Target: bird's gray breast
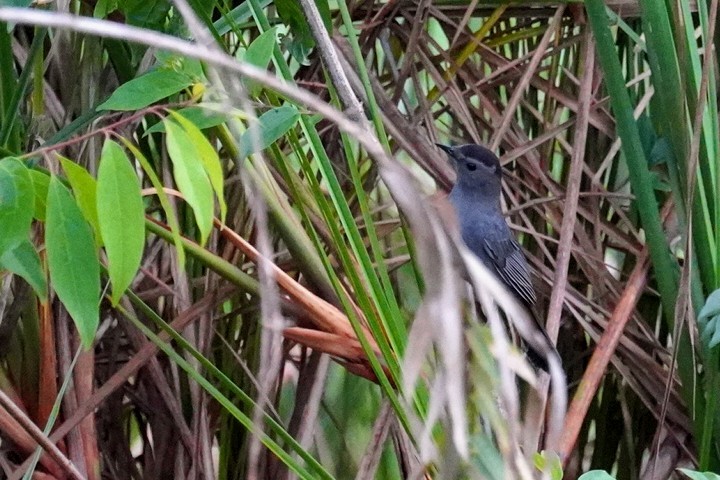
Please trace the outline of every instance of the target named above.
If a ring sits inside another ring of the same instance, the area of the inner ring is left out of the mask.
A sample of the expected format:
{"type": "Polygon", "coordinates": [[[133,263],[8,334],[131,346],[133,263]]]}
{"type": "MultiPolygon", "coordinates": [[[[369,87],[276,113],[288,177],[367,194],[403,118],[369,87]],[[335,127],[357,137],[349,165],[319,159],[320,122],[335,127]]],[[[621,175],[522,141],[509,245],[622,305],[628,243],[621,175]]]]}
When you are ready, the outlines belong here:
{"type": "Polygon", "coordinates": [[[449,198],[456,212],[463,242],[490,268],[494,268],[494,261],[486,251],[486,245],[498,243],[513,236],[496,202],[490,200],[486,202],[481,198],[465,194],[457,189],[453,189],[449,198]]]}
{"type": "Polygon", "coordinates": [[[459,189],[453,189],[450,196],[450,200],[456,211],[463,241],[476,256],[526,304],[531,305],[535,303],[535,293],[530,278],[527,262],[521,249],[508,226],[498,204],[477,196],[463,194],[459,189]]]}

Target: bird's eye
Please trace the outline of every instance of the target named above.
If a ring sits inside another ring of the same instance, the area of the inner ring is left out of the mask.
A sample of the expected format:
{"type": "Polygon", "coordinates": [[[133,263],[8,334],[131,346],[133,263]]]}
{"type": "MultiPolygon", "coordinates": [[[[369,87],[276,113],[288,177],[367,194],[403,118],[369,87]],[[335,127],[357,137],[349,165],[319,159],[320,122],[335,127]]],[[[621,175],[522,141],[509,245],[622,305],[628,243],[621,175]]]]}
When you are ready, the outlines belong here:
{"type": "Polygon", "coordinates": [[[468,162],[467,164],[466,162],[466,168],[470,171],[474,171],[477,169],[477,165],[473,163],[468,162]]]}

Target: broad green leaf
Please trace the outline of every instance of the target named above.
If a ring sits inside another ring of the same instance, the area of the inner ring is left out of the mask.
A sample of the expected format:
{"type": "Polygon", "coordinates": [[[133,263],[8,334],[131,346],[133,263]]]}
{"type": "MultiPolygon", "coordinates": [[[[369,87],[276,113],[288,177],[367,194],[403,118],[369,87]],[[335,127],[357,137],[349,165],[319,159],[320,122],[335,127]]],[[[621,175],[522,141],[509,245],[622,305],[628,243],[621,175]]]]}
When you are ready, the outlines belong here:
{"type": "MultiPolygon", "coordinates": [[[[273,54],[277,35],[277,26],[269,29],[256,38],[248,47],[244,57],[244,61],[262,69],[267,69],[273,54]]],[[[251,97],[256,97],[260,92],[262,88],[262,84],[254,81],[246,80],[245,83],[251,97]]]]}
{"type": "Polygon", "coordinates": [[[144,210],[140,185],[136,173],[121,146],[115,142],[107,140],[103,147],[98,173],[97,188],[97,208],[99,225],[108,259],[108,274],[113,287],[111,296],[112,304],[116,305],[134,278],[140,266],[145,241],[144,210]]]}
{"type": "Polygon", "coordinates": [[[199,155],[198,158],[202,161],[202,165],[206,172],[217,197],[220,209],[220,218],[223,223],[227,212],[227,206],[224,196],[224,181],[222,167],[217,152],[200,130],[193,123],[176,112],[169,111],[173,118],[181,127],[186,133],[188,138],[195,146],[199,155]]]}
{"type": "Polygon", "coordinates": [[[172,5],[171,2],[163,1],[131,0],[122,0],[118,2],[118,8],[123,15],[124,19],[124,23],[152,30],[161,31],[167,31],[168,14],[172,5]]]}
{"type": "Polygon", "coordinates": [[[67,179],[74,193],[77,203],[85,218],[90,224],[94,231],[97,247],[102,246],[103,242],[98,220],[97,207],[97,182],[86,169],[69,159],[58,155],[67,179]]]}
{"type": "MultiPolygon", "coordinates": [[[[219,125],[227,121],[227,115],[210,110],[201,106],[192,106],[176,111],[188,120],[192,122],[195,126],[201,130],[219,125]]],[[[147,130],[144,134],[144,136],[148,135],[152,133],[161,132],[165,131],[164,123],[159,122],[147,130]]]]}
{"type": "Polygon", "coordinates": [[[172,70],[186,76],[194,82],[202,82],[207,80],[203,70],[202,64],[199,60],[160,50],[154,53],[154,55],[161,69],[172,70]]]}
{"type": "Polygon", "coordinates": [[[614,480],[614,477],[613,477],[605,471],[601,470],[591,470],[581,475],[578,480],[614,480]]]}
{"type": "Polygon", "coordinates": [[[678,471],[679,471],[689,478],[693,480],[720,480],[720,476],[716,473],[712,472],[700,472],[683,468],[679,468],[678,471]]]}
{"type": "Polygon", "coordinates": [[[29,7],[33,2],[33,0],[0,0],[0,7],[29,7]]]}
{"type": "Polygon", "coordinates": [[[49,183],[46,216],[46,247],[50,279],[59,299],[64,305],[76,325],[83,345],[87,349],[91,348],[99,321],[100,275],[99,263],[91,229],[77,204],[68,190],[57,177],[53,176],[49,183]]]}
{"type": "Polygon", "coordinates": [[[164,212],[173,237],[173,241],[176,247],[178,263],[181,268],[184,268],[185,260],[185,253],[180,232],[179,223],[175,211],[171,206],[163,185],[150,164],[139,149],[128,140],[121,136],[121,140],[134,156],[141,165],[154,188],[159,201],[164,212]]]}
{"type": "Polygon", "coordinates": [[[35,207],[34,214],[34,218],[41,221],[45,221],[46,202],[48,187],[50,179],[50,176],[37,170],[29,169],[28,171],[32,180],[34,188],[34,195],[35,199],[34,203],[35,207]]]}
{"type": "Polygon", "coordinates": [[[99,0],[95,6],[93,13],[93,17],[103,19],[110,13],[116,10],[118,6],[118,0],[99,0]]]}
{"type": "Polygon", "coordinates": [[[698,316],[698,324],[702,341],[707,348],[712,349],[720,343],[720,289],[713,291],[707,299],[698,316]]]}
{"type": "Polygon", "coordinates": [[[47,285],[45,275],[41,266],[40,259],[37,252],[31,242],[26,239],[12,249],[5,252],[0,258],[0,269],[4,268],[26,280],[40,298],[45,301],[47,297],[47,285]]]}
{"type": "Polygon", "coordinates": [[[0,162],[0,255],[9,250],[14,248],[28,238],[34,210],[34,192],[33,183],[27,168],[22,162],[15,158],[6,158],[0,162]]]}
{"type": "Polygon", "coordinates": [[[269,29],[257,37],[248,47],[244,57],[245,62],[249,63],[259,68],[267,68],[273,55],[273,49],[276,43],[277,27],[274,27],[269,29]]]}
{"type": "Polygon", "coordinates": [[[240,140],[240,158],[244,158],[250,154],[256,152],[256,142],[259,150],[263,150],[269,146],[282,136],[296,124],[300,117],[298,110],[293,106],[289,105],[285,105],[266,112],[258,118],[258,125],[252,125],[248,130],[244,132],[240,140]],[[255,140],[253,134],[258,137],[255,140]]]}
{"type": "Polygon", "coordinates": [[[478,434],[473,436],[471,448],[478,455],[473,455],[471,459],[474,467],[478,470],[482,478],[489,480],[501,480],[507,478],[505,474],[505,467],[501,456],[492,441],[484,435],[478,434]]]}
{"type": "Polygon", "coordinates": [[[661,164],[665,164],[669,163],[669,159],[671,159],[673,154],[672,147],[667,139],[663,137],[658,139],[654,144],[651,151],[648,157],[648,162],[650,166],[655,166],[661,164]]]}
{"type": "Polygon", "coordinates": [[[127,82],[116,89],[107,101],[98,106],[98,110],[112,110],[127,111],[140,109],[183,90],[193,83],[193,79],[187,75],[170,69],[158,69],[147,73],[127,82]]]}
{"type": "Polygon", "coordinates": [[[186,201],[193,210],[200,233],[202,245],[206,242],[212,228],[213,216],[213,192],[211,183],[206,173],[201,160],[199,160],[200,155],[195,145],[187,136],[182,127],[172,120],[165,119],[166,139],[167,149],[173,165],[174,178],[186,201]]]}

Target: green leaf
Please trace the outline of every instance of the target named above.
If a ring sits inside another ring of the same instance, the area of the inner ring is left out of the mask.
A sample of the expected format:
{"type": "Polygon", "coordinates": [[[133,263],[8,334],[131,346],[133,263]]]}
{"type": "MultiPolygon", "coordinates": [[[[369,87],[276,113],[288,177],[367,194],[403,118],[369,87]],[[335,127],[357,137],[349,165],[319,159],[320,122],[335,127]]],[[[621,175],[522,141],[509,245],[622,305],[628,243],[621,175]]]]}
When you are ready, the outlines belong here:
{"type": "Polygon", "coordinates": [[[33,2],[33,0],[0,0],[0,7],[29,7],[33,2]]]}
{"type": "Polygon", "coordinates": [[[204,74],[202,64],[199,60],[164,51],[158,51],[154,53],[161,70],[172,70],[189,78],[193,83],[198,82],[203,82],[207,80],[204,74]]]}
{"type": "MultiPolygon", "coordinates": [[[[251,7],[251,2],[242,2],[227,13],[223,13],[222,17],[215,21],[213,26],[219,35],[224,35],[239,28],[244,23],[252,19],[253,15],[251,7]]],[[[261,0],[256,2],[252,2],[252,8],[264,9],[274,1],[272,0],[261,0]]]]}
{"type": "Polygon", "coordinates": [[[93,13],[93,17],[103,19],[107,17],[107,15],[117,10],[118,4],[118,0],[99,0],[95,6],[93,13]]]}
{"type": "Polygon", "coordinates": [[[650,178],[654,189],[661,192],[671,192],[672,190],[671,186],[663,177],[660,172],[654,171],[650,171],[650,178]]]}
{"type": "Polygon", "coordinates": [[[558,455],[553,452],[543,451],[538,453],[535,453],[533,458],[535,467],[541,472],[550,473],[550,478],[553,480],[562,480],[563,474],[561,461],[558,455]]]}
{"type": "Polygon", "coordinates": [[[693,480],[720,480],[720,475],[712,472],[700,472],[683,468],[679,468],[678,470],[689,478],[693,480]]]}
{"type": "Polygon", "coordinates": [[[578,480],[615,480],[612,476],[605,471],[601,470],[591,470],[581,475],[578,480]]]}
{"type": "Polygon", "coordinates": [[[179,189],[183,194],[186,202],[191,206],[195,215],[195,219],[200,231],[201,243],[204,244],[209,236],[212,227],[213,217],[213,192],[211,183],[200,159],[200,155],[194,143],[187,137],[184,129],[174,121],[165,118],[166,144],[170,158],[173,164],[173,171],[175,180],[179,189]]]}
{"type": "MultiPolygon", "coordinates": [[[[273,27],[258,36],[249,46],[244,57],[245,62],[249,63],[259,68],[263,69],[267,68],[271,60],[276,42],[277,32],[277,27],[273,27]]],[[[262,88],[262,84],[258,82],[246,80],[245,83],[251,97],[256,97],[260,92],[262,88]]]]}
{"type": "Polygon", "coordinates": [[[720,343],[720,289],[717,289],[708,297],[698,316],[698,323],[701,339],[708,349],[712,349],[720,343]]]}
{"type": "Polygon", "coordinates": [[[251,126],[248,130],[244,132],[240,140],[240,158],[244,158],[250,154],[260,150],[264,150],[282,136],[296,124],[300,117],[298,110],[293,106],[289,105],[285,105],[266,112],[259,117],[257,125],[251,126]],[[253,135],[257,136],[256,142],[259,149],[256,151],[253,135]]]}
{"type": "Polygon", "coordinates": [[[477,452],[477,455],[472,455],[471,460],[475,468],[477,468],[482,478],[489,480],[501,480],[507,478],[505,474],[505,468],[503,460],[492,441],[486,436],[482,434],[477,434],[472,437],[472,442],[471,447],[473,452],[477,452]]]}
{"type": "Polygon", "coordinates": [[[118,2],[118,8],[123,15],[125,23],[136,26],[159,31],[166,31],[167,27],[168,17],[167,16],[172,5],[170,2],[164,1],[132,0],[123,0],[118,2]]]}
{"type": "Polygon", "coordinates": [[[169,69],[158,69],[147,73],[127,82],[114,91],[108,100],[96,108],[100,110],[110,110],[127,111],[140,109],[167,97],[177,93],[190,86],[195,81],[186,74],[169,69]]]}
{"type": "MultiPolygon", "coordinates": [[[[307,64],[307,57],[310,51],[315,46],[315,41],[304,13],[298,1],[296,0],[275,0],[274,5],[278,14],[285,24],[288,25],[291,33],[294,38],[289,47],[291,55],[301,64],[307,64]]],[[[332,26],[330,18],[330,10],[328,0],[316,0],[316,4],[326,27],[328,31],[332,31],[332,26]]]]}
{"type": "Polygon", "coordinates": [[[120,136],[121,141],[125,144],[126,148],[133,154],[142,167],[151,183],[156,190],[156,194],[166,217],[167,222],[171,230],[173,241],[176,247],[178,264],[181,269],[184,268],[185,260],[185,252],[183,246],[178,219],[174,209],[171,206],[163,185],[151,165],[139,149],[128,140],[120,136]]]}
{"type": "Polygon", "coordinates": [[[53,176],[49,182],[46,218],[46,245],[49,273],[54,290],[72,318],[78,330],[83,346],[87,349],[91,348],[99,322],[100,274],[99,263],[91,229],[77,204],[68,190],[57,177],[53,176]]]}
{"type": "MultiPolygon", "coordinates": [[[[192,106],[176,111],[185,118],[190,121],[198,128],[202,130],[219,125],[227,121],[227,115],[199,106],[192,106]]],[[[146,131],[143,136],[146,136],[150,134],[165,131],[164,123],[158,122],[146,131]]]]}
{"type": "Polygon", "coordinates": [[[32,244],[29,240],[25,239],[14,248],[5,252],[0,258],[0,268],[4,268],[26,280],[40,298],[44,301],[47,299],[47,285],[45,275],[41,266],[40,259],[37,252],[32,244]]]}
{"type": "Polygon", "coordinates": [[[34,196],[35,200],[34,218],[41,221],[45,221],[46,202],[48,187],[50,179],[50,176],[37,170],[29,169],[28,171],[32,180],[34,188],[34,196]]]}
{"type": "Polygon", "coordinates": [[[98,247],[102,246],[103,242],[98,220],[96,195],[97,193],[97,182],[89,173],[86,169],[69,159],[58,155],[62,166],[76,199],[78,205],[85,218],[91,225],[95,234],[96,243],[98,247]]]}
{"type": "Polygon", "coordinates": [[[189,140],[193,143],[198,153],[204,169],[208,176],[219,203],[221,221],[224,222],[227,211],[227,206],[224,196],[224,181],[222,167],[217,152],[200,130],[193,123],[176,112],[170,111],[170,113],[173,118],[187,134],[189,140]]]}
{"type": "Polygon", "coordinates": [[[257,37],[248,47],[244,57],[245,62],[249,63],[259,68],[265,69],[269,64],[273,54],[273,50],[276,43],[277,27],[274,27],[269,29],[257,37]]]}
{"type": "Polygon", "coordinates": [[[0,255],[7,251],[12,249],[28,238],[34,210],[34,190],[32,180],[26,166],[16,158],[6,158],[0,162],[0,255]]]}
{"type": "Polygon", "coordinates": [[[108,273],[113,287],[111,297],[113,305],[117,305],[124,292],[131,284],[140,266],[145,240],[144,217],[144,207],[141,191],[141,187],[134,169],[121,146],[108,139],[103,147],[98,173],[97,190],[97,206],[99,225],[108,258],[108,273]]]}
{"type": "Polygon", "coordinates": [[[649,155],[648,160],[650,167],[655,166],[661,164],[667,164],[672,157],[673,153],[672,151],[672,147],[667,139],[668,138],[661,137],[654,143],[649,155]]]}

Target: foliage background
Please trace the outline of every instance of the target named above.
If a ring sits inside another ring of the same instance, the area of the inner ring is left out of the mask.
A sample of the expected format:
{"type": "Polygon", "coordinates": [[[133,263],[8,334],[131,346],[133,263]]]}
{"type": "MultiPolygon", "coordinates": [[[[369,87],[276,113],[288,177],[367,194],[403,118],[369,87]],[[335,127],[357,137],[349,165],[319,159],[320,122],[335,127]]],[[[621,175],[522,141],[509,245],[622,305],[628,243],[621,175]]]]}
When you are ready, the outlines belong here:
{"type": "Polygon", "coordinates": [[[0,243],[0,337],[4,450],[0,464],[8,478],[20,478],[32,463],[37,478],[419,478],[528,478],[544,474],[572,478],[597,468],[620,478],[670,478],[678,466],[720,472],[718,389],[718,235],[717,0],[567,4],[252,0],[245,2],[60,2],[0,13],[0,170],[2,239],[0,243]],[[433,143],[485,143],[502,155],[506,209],[536,275],[540,313],[561,354],[571,401],[556,442],[552,419],[542,436],[547,378],[536,379],[516,350],[506,344],[489,294],[513,320],[513,304],[464,258],[476,285],[469,294],[461,275],[442,198],[455,174],[433,143]],[[488,312],[489,328],[476,323],[471,294],[488,312]],[[561,463],[550,454],[533,457],[542,448],[559,452],[561,463]],[[38,442],[46,452],[33,457],[38,442]]]}

